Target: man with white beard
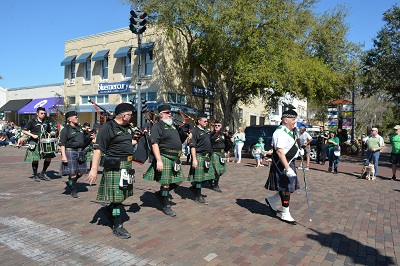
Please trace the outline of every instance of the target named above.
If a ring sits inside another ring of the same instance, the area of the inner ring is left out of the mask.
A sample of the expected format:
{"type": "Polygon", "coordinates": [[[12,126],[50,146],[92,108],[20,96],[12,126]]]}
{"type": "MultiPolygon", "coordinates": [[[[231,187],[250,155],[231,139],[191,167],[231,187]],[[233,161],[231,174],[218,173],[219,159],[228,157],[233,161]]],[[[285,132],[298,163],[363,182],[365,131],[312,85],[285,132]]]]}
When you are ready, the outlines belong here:
{"type": "Polygon", "coordinates": [[[178,187],[184,179],[184,176],[181,167],[180,157],[182,153],[182,143],[185,141],[186,137],[183,131],[176,128],[171,117],[171,107],[168,105],[162,105],[158,107],[160,119],[158,123],[154,124],[151,130],[150,140],[152,149],[154,155],[154,159],[143,178],[150,181],[156,181],[160,183],[160,190],[155,193],[162,206],[162,211],[167,215],[173,217],[177,215],[171,208],[169,200],[169,191],[170,191],[178,187]]]}

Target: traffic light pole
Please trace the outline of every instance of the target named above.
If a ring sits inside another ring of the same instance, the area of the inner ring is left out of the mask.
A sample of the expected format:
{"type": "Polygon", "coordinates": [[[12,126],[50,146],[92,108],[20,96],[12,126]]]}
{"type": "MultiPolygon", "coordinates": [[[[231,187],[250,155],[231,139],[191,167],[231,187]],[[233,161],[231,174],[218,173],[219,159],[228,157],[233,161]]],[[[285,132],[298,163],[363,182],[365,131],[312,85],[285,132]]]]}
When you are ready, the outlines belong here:
{"type": "Polygon", "coordinates": [[[136,84],[137,92],[136,102],[137,114],[137,125],[135,125],[139,128],[141,128],[142,109],[141,92],[141,72],[140,74],[141,66],[141,40],[142,34],[137,34],[138,42],[138,63],[137,80],[136,84]]]}

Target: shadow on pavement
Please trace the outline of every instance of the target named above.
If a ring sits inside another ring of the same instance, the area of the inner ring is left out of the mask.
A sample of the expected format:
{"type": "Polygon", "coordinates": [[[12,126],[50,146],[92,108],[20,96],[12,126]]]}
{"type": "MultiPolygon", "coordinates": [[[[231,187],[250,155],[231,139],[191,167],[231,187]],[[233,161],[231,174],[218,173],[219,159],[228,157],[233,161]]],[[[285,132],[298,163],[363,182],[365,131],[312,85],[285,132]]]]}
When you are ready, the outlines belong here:
{"type": "MultiPolygon", "coordinates": [[[[317,241],[322,245],[327,247],[331,249],[340,255],[344,255],[352,261],[347,262],[347,258],[345,263],[352,263],[364,265],[395,265],[395,261],[390,257],[383,255],[376,249],[372,247],[363,244],[355,240],[349,238],[345,235],[338,233],[333,233],[325,234],[313,229],[309,228],[312,231],[316,233],[316,235],[312,234],[307,234],[307,237],[313,240],[317,241]]],[[[336,257],[336,255],[328,253],[327,257],[328,256],[336,257]]]]}
{"type": "Polygon", "coordinates": [[[253,199],[236,199],[236,203],[240,206],[247,209],[252,213],[256,214],[265,215],[273,218],[277,218],[277,216],[272,213],[269,209],[269,207],[265,204],[253,199]]]}

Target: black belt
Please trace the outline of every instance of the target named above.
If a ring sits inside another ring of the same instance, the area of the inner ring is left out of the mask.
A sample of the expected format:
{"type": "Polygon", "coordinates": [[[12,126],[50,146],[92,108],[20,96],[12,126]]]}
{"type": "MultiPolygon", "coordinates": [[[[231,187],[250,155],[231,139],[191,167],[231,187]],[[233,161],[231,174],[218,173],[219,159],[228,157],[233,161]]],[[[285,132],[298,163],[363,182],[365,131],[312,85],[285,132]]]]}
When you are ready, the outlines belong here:
{"type": "Polygon", "coordinates": [[[66,148],[66,150],[76,151],[80,151],[83,149],[79,148],[66,148]]]}
{"type": "Polygon", "coordinates": [[[174,156],[181,156],[182,152],[182,151],[167,149],[161,149],[160,151],[162,154],[174,156]]]}
{"type": "Polygon", "coordinates": [[[223,149],[213,149],[214,152],[219,152],[223,153],[226,151],[223,149]]]}
{"type": "Polygon", "coordinates": [[[199,155],[208,157],[212,154],[209,152],[196,152],[197,155],[199,155]]]}
{"type": "Polygon", "coordinates": [[[119,157],[120,159],[120,161],[132,161],[133,160],[133,156],[132,155],[130,156],[110,156],[113,157],[119,157]]]}

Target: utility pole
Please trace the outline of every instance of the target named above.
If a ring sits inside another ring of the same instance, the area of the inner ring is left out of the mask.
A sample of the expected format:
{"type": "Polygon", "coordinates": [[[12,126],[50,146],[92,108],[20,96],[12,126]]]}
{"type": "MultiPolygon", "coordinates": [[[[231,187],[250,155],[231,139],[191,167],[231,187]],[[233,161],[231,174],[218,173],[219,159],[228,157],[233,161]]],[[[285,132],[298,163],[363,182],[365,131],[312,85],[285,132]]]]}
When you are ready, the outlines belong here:
{"type": "Polygon", "coordinates": [[[131,10],[130,13],[131,14],[129,27],[132,33],[136,34],[137,35],[138,43],[138,67],[136,87],[137,89],[136,105],[137,113],[137,128],[141,128],[142,109],[141,88],[141,72],[140,74],[141,68],[141,43],[142,33],[146,30],[146,26],[147,20],[146,21],[147,14],[146,12],[131,10]]]}

